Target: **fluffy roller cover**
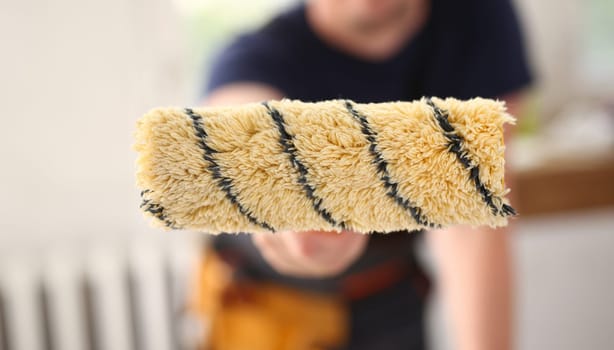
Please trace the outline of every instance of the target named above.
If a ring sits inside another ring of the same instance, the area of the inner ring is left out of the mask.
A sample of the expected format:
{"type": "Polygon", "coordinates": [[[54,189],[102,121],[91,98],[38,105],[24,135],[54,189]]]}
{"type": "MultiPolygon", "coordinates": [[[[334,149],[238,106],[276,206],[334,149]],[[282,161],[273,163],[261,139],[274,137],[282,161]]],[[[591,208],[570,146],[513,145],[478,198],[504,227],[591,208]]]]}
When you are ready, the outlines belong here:
{"type": "Polygon", "coordinates": [[[442,227],[458,224],[504,226],[515,213],[505,197],[508,192],[504,182],[504,155],[503,124],[516,121],[507,112],[503,102],[480,98],[463,101],[455,99],[423,98],[419,101],[359,104],[347,99],[310,103],[287,99],[234,106],[193,108],[158,108],[149,112],[137,122],[135,149],[138,153],[137,166],[137,185],[141,190],[142,201],[141,208],[157,225],[165,228],[194,230],[213,234],[244,232],[250,233],[319,230],[335,231],[346,230],[367,233],[442,227]]]}

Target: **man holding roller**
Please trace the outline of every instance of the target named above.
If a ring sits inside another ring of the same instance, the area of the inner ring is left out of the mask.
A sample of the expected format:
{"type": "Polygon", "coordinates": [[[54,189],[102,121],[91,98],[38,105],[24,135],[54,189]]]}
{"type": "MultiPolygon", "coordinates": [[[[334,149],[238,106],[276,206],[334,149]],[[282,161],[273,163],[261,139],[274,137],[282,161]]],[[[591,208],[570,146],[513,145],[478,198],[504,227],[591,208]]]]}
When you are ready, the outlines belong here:
{"type": "MultiPolygon", "coordinates": [[[[511,114],[515,113],[521,90],[531,81],[516,17],[509,0],[313,0],[297,6],[277,16],[261,29],[240,36],[218,56],[206,87],[204,103],[208,105],[235,104],[287,97],[307,101],[347,98],[361,103],[419,99],[423,96],[453,97],[464,99],[478,96],[505,99],[511,114]]],[[[438,266],[437,283],[447,304],[456,348],[461,350],[508,349],[513,348],[513,285],[507,229],[457,227],[421,232],[365,235],[352,232],[337,234],[326,232],[284,232],[279,234],[241,235],[223,235],[213,238],[212,248],[226,259],[237,275],[251,280],[272,282],[302,290],[340,295],[348,304],[350,337],[345,347],[349,349],[425,349],[424,308],[430,283],[415,256],[415,240],[424,234],[438,266]]]]}

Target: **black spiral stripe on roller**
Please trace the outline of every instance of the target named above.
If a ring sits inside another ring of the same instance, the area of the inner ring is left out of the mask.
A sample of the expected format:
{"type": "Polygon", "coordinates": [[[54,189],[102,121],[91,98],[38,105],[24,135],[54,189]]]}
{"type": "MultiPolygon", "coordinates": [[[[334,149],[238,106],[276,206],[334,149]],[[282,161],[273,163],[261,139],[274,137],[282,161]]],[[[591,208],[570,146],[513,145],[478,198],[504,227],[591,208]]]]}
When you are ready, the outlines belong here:
{"type": "Polygon", "coordinates": [[[274,233],[275,229],[267,223],[255,217],[253,213],[243,205],[241,203],[236,195],[232,179],[227,177],[222,174],[221,169],[213,155],[218,152],[207,144],[208,135],[205,130],[202,121],[202,117],[189,108],[185,108],[184,111],[192,120],[196,135],[198,138],[198,145],[203,151],[203,158],[208,164],[208,169],[211,173],[214,181],[225,194],[226,198],[234,205],[236,206],[240,213],[246,217],[250,222],[274,233]]]}
{"type": "Polygon", "coordinates": [[[504,203],[501,208],[497,207],[493,200],[494,196],[490,190],[484,185],[479,176],[479,165],[472,166],[471,161],[466,151],[462,147],[464,140],[450,123],[448,119],[448,112],[439,108],[429,96],[425,102],[434,110],[434,116],[448,141],[448,151],[455,154],[457,159],[465,168],[469,170],[469,179],[474,182],[477,191],[481,196],[483,200],[491,210],[493,215],[508,216],[517,215],[514,208],[504,203]]]}
{"type": "Polygon", "coordinates": [[[271,117],[277,127],[279,134],[279,142],[281,145],[283,150],[288,156],[293,167],[298,173],[298,181],[303,188],[307,196],[312,202],[314,210],[325,220],[334,227],[339,227],[343,229],[347,228],[346,223],[334,219],[332,215],[327,209],[323,208],[322,202],[323,200],[315,194],[315,187],[311,184],[309,182],[307,178],[309,172],[307,168],[298,158],[298,152],[294,144],[292,135],[287,131],[283,115],[276,109],[272,107],[266,101],[262,103],[271,117]]]}
{"type": "Polygon", "coordinates": [[[148,193],[152,191],[147,189],[140,192],[142,200],[140,207],[143,210],[150,213],[159,220],[163,222],[167,227],[174,229],[178,229],[175,223],[168,218],[167,214],[161,204],[153,202],[151,199],[145,199],[144,196],[147,192],[148,193]]]}
{"type": "Polygon", "coordinates": [[[387,191],[387,195],[393,199],[396,203],[409,212],[415,221],[420,225],[433,228],[441,226],[430,222],[422,212],[422,209],[412,204],[408,198],[405,198],[399,194],[398,183],[393,180],[388,169],[389,165],[381,152],[378,148],[377,133],[371,127],[366,116],[358,112],[350,101],[345,101],[345,106],[347,110],[360,125],[363,134],[369,143],[369,151],[373,158],[372,164],[375,164],[377,173],[387,191]]]}

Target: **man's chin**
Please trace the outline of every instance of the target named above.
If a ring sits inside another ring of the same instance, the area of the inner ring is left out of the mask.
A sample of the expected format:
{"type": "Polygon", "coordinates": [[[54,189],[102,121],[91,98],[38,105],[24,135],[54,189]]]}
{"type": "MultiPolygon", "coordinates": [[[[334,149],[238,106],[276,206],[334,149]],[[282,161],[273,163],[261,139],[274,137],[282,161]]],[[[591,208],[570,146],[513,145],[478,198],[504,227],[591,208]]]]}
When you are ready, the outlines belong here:
{"type": "Polygon", "coordinates": [[[397,26],[398,22],[402,21],[407,17],[406,14],[408,7],[406,4],[402,4],[393,10],[377,18],[354,18],[349,20],[349,23],[352,29],[363,34],[372,34],[387,30],[391,27],[397,26]]]}

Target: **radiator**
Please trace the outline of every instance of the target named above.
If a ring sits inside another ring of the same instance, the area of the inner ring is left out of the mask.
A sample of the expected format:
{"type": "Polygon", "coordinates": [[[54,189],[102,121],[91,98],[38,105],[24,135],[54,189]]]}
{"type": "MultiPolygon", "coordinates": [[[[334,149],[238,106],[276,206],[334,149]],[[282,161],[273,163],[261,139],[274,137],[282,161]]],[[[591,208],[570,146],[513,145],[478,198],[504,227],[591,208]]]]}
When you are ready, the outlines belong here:
{"type": "Polygon", "coordinates": [[[192,269],[199,252],[197,240],[173,232],[174,238],[153,235],[153,239],[142,238],[129,241],[73,243],[62,241],[49,247],[25,249],[0,256],[0,350],[161,350],[192,349],[202,338],[199,325],[185,309],[192,269]]]}

